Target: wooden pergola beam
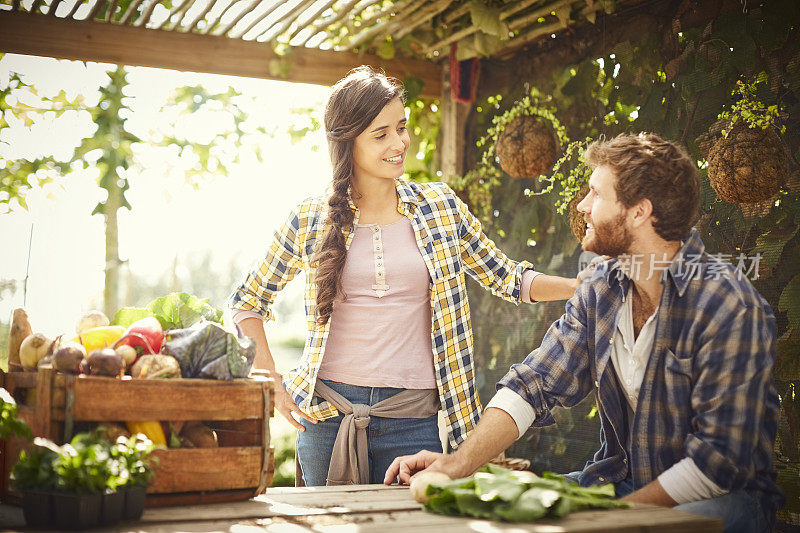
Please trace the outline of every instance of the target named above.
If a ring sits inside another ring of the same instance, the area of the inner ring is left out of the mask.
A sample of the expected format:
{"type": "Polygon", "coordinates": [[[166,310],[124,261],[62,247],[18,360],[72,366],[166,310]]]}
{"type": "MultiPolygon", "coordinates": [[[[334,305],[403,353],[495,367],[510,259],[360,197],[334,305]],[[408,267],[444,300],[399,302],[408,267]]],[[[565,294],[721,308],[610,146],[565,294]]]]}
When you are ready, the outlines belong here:
{"type": "Polygon", "coordinates": [[[438,98],[442,95],[441,67],[437,63],[414,59],[398,58],[386,60],[374,55],[295,47],[288,56],[277,56],[269,44],[217,36],[159,30],[90,21],[79,21],[11,11],[0,11],[0,52],[53,57],[67,59],[164,68],[326,85],[332,85],[351,69],[363,64],[383,69],[387,74],[401,79],[413,76],[425,82],[421,95],[425,97],[438,98]],[[271,73],[270,63],[286,57],[292,64],[285,78],[271,73]]]}

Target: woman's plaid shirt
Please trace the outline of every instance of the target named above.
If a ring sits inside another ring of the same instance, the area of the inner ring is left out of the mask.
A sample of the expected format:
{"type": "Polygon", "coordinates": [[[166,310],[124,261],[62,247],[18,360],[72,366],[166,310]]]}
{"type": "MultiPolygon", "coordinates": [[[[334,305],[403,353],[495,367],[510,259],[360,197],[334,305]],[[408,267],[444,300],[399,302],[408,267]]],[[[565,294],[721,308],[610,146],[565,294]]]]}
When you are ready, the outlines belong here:
{"type": "Polygon", "coordinates": [[[595,392],[601,424],[601,447],[579,476],[581,486],[621,481],[631,474],[635,489],[641,488],[684,457],[691,457],[700,470],[719,487],[731,491],[743,488],[761,497],[765,509],[775,508],[783,500],[772,470],[772,453],[777,430],[778,398],[773,382],[773,366],[776,354],[775,319],[770,306],[738,269],[706,253],[697,230],[692,230],[673,261],[665,261],[653,352],[648,360],[633,420],[628,420],[627,406],[609,360],[621,309],[631,282],[616,259],[599,264],[591,280],[583,283],[566,305],[566,313],[550,327],[539,348],[510,370],[496,387],[510,387],[535,409],[535,427],[555,423],[550,410],[557,405],[571,408],[591,392],[595,392]]]}
{"type": "MultiPolygon", "coordinates": [[[[476,389],[473,359],[473,341],[465,281],[465,271],[496,295],[518,304],[521,297],[521,279],[523,271],[533,267],[528,263],[510,261],[482,232],[480,223],[447,185],[440,183],[416,183],[397,179],[398,211],[410,219],[421,254],[430,274],[431,332],[435,371],[441,404],[445,414],[451,446],[456,447],[474,427],[480,415],[481,407],[476,389]]],[[[312,416],[322,419],[338,415],[337,410],[327,402],[313,395],[314,386],[323,356],[330,323],[320,327],[314,320],[316,295],[313,254],[324,233],[327,205],[326,198],[314,198],[303,202],[276,233],[266,256],[248,275],[231,297],[230,308],[256,311],[267,319],[274,319],[270,308],[277,293],[302,269],[307,273],[304,299],[308,330],[303,356],[298,367],[285,375],[283,383],[299,407],[312,416]]],[[[346,232],[346,245],[349,249],[353,234],[352,228],[346,232]]],[[[351,201],[357,223],[360,212],[351,201]]]]}

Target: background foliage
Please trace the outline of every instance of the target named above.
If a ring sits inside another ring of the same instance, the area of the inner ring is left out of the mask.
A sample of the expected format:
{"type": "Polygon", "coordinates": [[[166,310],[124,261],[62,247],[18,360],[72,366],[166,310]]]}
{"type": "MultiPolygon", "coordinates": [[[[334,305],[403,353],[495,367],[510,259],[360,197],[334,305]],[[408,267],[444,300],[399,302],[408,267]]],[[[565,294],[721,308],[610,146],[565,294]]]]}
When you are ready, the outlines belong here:
{"type": "MultiPolygon", "coordinates": [[[[530,50],[513,58],[502,66],[518,75],[514,84],[505,88],[492,79],[482,79],[483,96],[472,109],[470,127],[480,135],[492,127],[492,118],[509,110],[534,88],[551,97],[556,116],[566,128],[570,139],[610,137],[623,132],[652,131],[683,144],[697,161],[702,179],[702,209],[697,225],[710,253],[762,255],[758,278],[753,283],[769,302],[776,315],[779,339],[775,376],[782,408],[776,456],[779,478],[790,502],[781,517],[796,524],[800,510],[798,467],[800,461],[800,317],[800,185],[797,172],[800,147],[800,17],[795,2],[778,0],[743,9],[737,2],[716,2],[721,7],[707,19],[687,17],[686,2],[670,2],[671,16],[648,21],[657,31],[619,32],[612,36],[603,26],[601,38],[578,34],[561,48],[584,49],[585,53],[557,55],[550,63],[538,62],[530,50]],[[785,187],[759,212],[720,200],[710,185],[696,138],[707,132],[722,112],[743,109],[739,82],[755,83],[757,100],[772,113],[792,160],[789,165],[792,173],[785,187]]],[[[555,207],[565,187],[557,183],[550,193],[529,197],[544,186],[538,179],[514,179],[502,174],[497,179],[452,178],[452,186],[483,215],[488,233],[510,257],[528,260],[545,272],[571,276],[577,274],[580,249],[569,228],[567,216],[558,213],[555,207]]],[[[547,327],[563,312],[563,302],[517,308],[470,284],[480,394],[485,403],[493,395],[495,383],[512,365],[538,346],[547,327]]],[[[531,430],[512,447],[508,455],[533,459],[533,469],[565,472],[581,468],[598,447],[599,424],[591,398],[575,408],[556,412],[557,427],[531,430]]],[[[475,145],[470,156],[473,171],[481,167],[482,148],[475,145]]],[[[541,49],[541,53],[558,52],[557,43],[541,49]]],[[[636,25],[632,19],[617,23],[636,25]]]]}

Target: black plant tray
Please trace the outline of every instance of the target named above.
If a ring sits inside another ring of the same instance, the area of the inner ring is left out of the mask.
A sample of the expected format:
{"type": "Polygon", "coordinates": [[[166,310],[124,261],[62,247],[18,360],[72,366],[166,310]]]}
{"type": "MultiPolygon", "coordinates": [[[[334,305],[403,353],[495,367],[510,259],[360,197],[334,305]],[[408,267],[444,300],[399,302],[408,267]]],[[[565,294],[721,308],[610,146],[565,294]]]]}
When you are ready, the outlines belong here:
{"type": "Polygon", "coordinates": [[[116,492],[104,494],[81,494],[52,491],[23,491],[23,512],[27,526],[33,528],[56,528],[60,530],[84,530],[96,527],[112,525],[124,520],[137,520],[141,517],[145,503],[146,487],[133,487],[116,492]]]}

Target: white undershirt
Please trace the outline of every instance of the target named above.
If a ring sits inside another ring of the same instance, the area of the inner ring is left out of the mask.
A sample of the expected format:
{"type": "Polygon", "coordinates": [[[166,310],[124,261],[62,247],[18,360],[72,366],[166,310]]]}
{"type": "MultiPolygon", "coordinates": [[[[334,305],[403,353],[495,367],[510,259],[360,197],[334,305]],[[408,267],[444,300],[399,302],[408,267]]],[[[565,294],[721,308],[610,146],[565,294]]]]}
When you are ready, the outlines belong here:
{"type": "MultiPolygon", "coordinates": [[[[612,344],[611,361],[632,413],[636,410],[639,391],[644,377],[644,373],[654,344],[656,318],[658,309],[647,319],[637,338],[634,334],[631,297],[625,297],[612,344]]],[[[696,465],[690,457],[686,457],[658,476],[659,482],[669,496],[679,504],[720,496],[728,492],[711,481],[696,465]]],[[[501,388],[487,406],[501,409],[508,413],[514,420],[518,430],[518,438],[522,436],[535,419],[535,413],[532,406],[510,388],[501,388]]]]}

